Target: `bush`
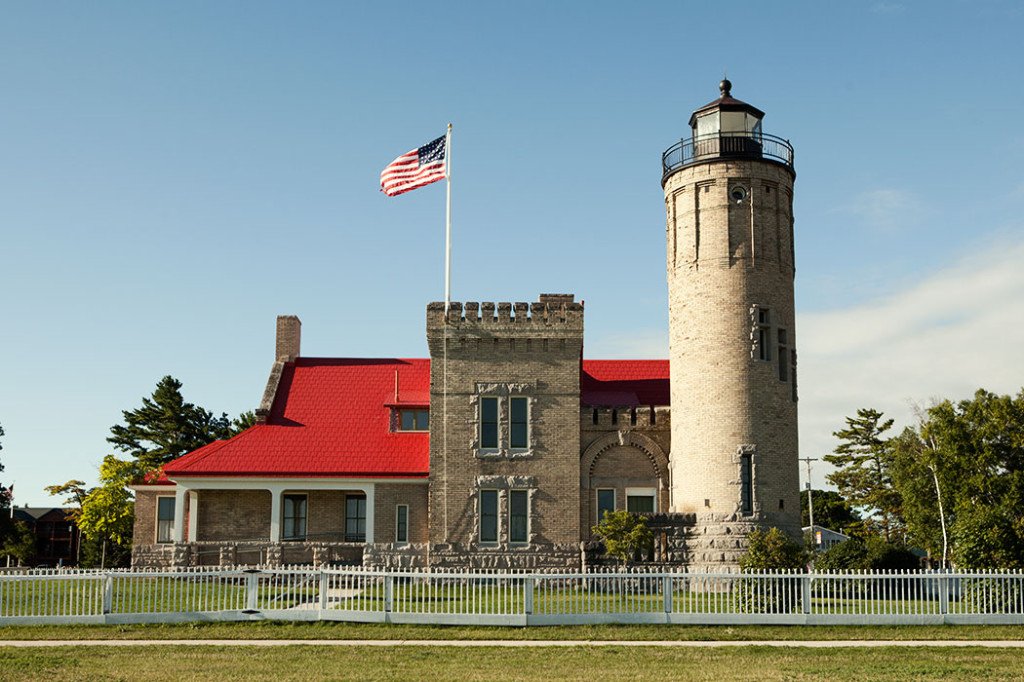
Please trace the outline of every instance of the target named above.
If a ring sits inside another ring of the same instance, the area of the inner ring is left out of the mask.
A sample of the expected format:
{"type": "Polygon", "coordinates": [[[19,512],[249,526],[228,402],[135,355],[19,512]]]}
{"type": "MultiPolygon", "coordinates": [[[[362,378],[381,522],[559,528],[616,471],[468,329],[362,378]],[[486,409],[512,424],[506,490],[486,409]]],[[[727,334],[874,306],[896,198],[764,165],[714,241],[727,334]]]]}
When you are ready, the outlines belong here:
{"type": "Polygon", "coordinates": [[[766,531],[760,529],[752,531],[748,536],[748,551],[739,561],[741,569],[745,571],[788,569],[804,569],[808,561],[808,555],[804,546],[794,540],[777,528],[771,528],[766,531]]]}

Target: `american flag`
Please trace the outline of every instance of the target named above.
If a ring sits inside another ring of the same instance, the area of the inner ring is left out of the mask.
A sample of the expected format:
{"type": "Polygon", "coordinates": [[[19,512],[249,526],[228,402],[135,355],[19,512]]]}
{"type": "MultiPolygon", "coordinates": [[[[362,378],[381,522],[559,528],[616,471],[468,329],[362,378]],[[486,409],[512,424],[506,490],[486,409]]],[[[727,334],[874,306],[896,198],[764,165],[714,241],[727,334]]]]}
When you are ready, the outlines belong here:
{"type": "Polygon", "coordinates": [[[381,190],[388,196],[395,196],[418,188],[445,178],[446,170],[446,136],[442,136],[420,147],[398,157],[383,169],[380,176],[381,190]]]}

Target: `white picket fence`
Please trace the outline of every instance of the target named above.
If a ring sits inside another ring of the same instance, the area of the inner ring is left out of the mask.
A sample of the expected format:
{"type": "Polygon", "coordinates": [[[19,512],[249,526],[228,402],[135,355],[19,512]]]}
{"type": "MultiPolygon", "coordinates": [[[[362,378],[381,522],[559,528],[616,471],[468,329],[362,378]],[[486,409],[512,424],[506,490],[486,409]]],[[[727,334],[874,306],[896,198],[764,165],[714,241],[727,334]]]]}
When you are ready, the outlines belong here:
{"type": "Polygon", "coordinates": [[[609,623],[748,624],[1024,624],[1024,571],[812,573],[777,571],[750,573],[700,573],[640,569],[581,572],[408,570],[385,571],[356,568],[263,567],[259,568],[194,568],[171,570],[46,570],[0,575],[0,625],[43,623],[141,623],[261,619],[488,625],[541,625],[609,623]]]}

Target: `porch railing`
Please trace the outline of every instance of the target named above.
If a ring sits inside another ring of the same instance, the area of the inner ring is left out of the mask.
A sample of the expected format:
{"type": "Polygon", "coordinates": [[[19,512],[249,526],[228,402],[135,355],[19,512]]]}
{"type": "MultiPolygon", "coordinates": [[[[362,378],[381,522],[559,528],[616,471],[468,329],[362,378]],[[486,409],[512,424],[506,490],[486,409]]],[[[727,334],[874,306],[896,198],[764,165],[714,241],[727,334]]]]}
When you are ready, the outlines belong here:
{"type": "Polygon", "coordinates": [[[499,625],[532,625],[601,623],[784,624],[918,624],[961,623],[1024,624],[1024,571],[803,573],[799,572],[711,573],[637,569],[582,572],[329,569],[267,567],[246,569],[194,568],[175,570],[46,570],[0,575],[0,624],[35,623],[113,623],[275,619],[499,625]]]}

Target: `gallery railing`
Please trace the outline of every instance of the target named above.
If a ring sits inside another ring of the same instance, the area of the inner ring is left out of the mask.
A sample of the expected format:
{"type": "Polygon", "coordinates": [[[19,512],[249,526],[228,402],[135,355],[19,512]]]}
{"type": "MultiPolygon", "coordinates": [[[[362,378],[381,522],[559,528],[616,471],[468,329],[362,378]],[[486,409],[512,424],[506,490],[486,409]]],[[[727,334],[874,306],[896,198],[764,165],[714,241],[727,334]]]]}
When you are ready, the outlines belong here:
{"type": "Polygon", "coordinates": [[[811,573],[776,571],[749,573],[700,573],[639,569],[584,572],[405,570],[388,571],[348,568],[275,567],[236,569],[213,567],[170,570],[119,571],[57,570],[0,575],[0,624],[93,622],[97,623],[176,622],[191,620],[252,620],[265,619],[499,625],[610,623],[689,623],[698,624],[985,623],[1024,624],[1024,571],[811,573]]]}
{"type": "Polygon", "coordinates": [[[663,180],[676,170],[694,164],[726,158],[753,159],[765,159],[779,163],[794,170],[794,150],[789,141],[772,135],[756,132],[748,133],[717,133],[681,140],[663,153],[663,180]]]}

